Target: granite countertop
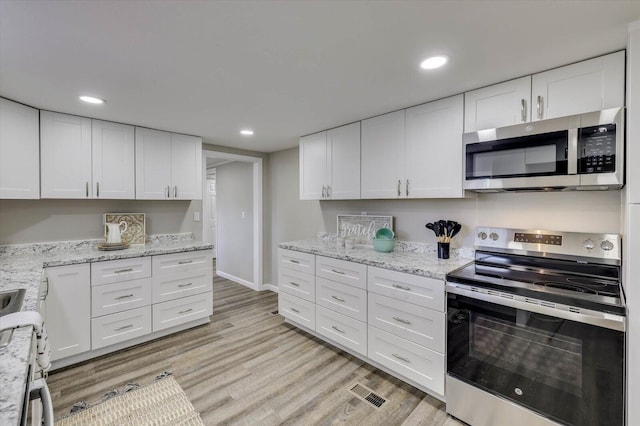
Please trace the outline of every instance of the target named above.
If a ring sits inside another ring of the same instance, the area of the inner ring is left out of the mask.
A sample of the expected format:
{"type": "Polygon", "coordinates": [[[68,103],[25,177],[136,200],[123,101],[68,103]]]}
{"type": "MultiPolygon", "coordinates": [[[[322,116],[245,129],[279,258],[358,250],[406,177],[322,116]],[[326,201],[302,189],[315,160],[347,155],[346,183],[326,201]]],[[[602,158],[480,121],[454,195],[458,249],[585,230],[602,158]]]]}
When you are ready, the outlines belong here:
{"type": "MultiPolygon", "coordinates": [[[[151,236],[146,244],[117,251],[99,251],[96,245],[104,240],[92,240],[0,246],[0,291],[24,288],[26,292],[22,311],[38,310],[38,305],[43,268],[49,267],[157,255],[211,249],[212,245],[193,240],[193,233],[151,236]]],[[[0,349],[0,425],[19,425],[30,360],[33,327],[22,327],[14,330],[11,341],[8,346],[0,349]]]]}
{"type": "Polygon", "coordinates": [[[337,246],[334,235],[328,234],[311,239],[280,243],[280,248],[319,255],[368,265],[437,279],[444,280],[447,273],[472,261],[474,253],[473,249],[459,248],[451,248],[450,259],[437,259],[436,245],[425,243],[397,241],[394,250],[389,253],[382,253],[376,252],[371,244],[363,245],[356,245],[352,250],[337,246]]]}

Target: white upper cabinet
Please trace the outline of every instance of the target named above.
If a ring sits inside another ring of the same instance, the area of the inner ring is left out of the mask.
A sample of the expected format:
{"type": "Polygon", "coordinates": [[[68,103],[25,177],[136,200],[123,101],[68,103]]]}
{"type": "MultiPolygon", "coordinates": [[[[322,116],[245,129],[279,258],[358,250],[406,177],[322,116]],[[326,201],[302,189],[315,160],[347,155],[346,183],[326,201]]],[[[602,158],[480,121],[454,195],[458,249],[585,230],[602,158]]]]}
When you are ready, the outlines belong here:
{"type": "Polygon", "coordinates": [[[202,198],[202,140],[198,137],[176,134],[150,129],[135,127],[136,189],[136,199],[178,199],[189,200],[202,198]]]}
{"type": "Polygon", "coordinates": [[[404,151],[405,129],[405,111],[401,110],[362,121],[361,160],[361,199],[381,199],[400,198],[404,192],[404,151]]]}
{"type": "Polygon", "coordinates": [[[407,109],[405,115],[406,124],[405,147],[405,195],[409,198],[439,198],[464,197],[462,186],[462,145],[463,123],[463,94],[407,109]]]}
{"type": "Polygon", "coordinates": [[[345,199],[360,199],[360,123],[358,122],[310,135],[300,138],[299,146],[300,152],[300,200],[345,199]]]}
{"type": "Polygon", "coordinates": [[[83,199],[92,197],[91,154],[91,119],[87,118],[45,111],[40,112],[40,128],[41,146],[40,150],[41,168],[41,198],[62,198],[71,199],[78,198],[83,199]]]}
{"type": "Polygon", "coordinates": [[[531,106],[530,102],[531,90],[531,75],[464,93],[464,132],[472,132],[484,129],[495,128],[527,122],[531,120],[531,106]]]}
{"type": "Polygon", "coordinates": [[[624,106],[625,51],[615,53],[581,62],[533,75],[532,83],[533,121],[559,117],[617,107],[624,106]]]}
{"type": "Polygon", "coordinates": [[[38,110],[0,97],[0,199],[38,199],[40,195],[39,135],[39,114],[38,110]]]}
{"type": "Polygon", "coordinates": [[[93,198],[106,199],[135,199],[135,153],[134,130],[133,126],[97,120],[92,120],[92,158],[93,198]]]}

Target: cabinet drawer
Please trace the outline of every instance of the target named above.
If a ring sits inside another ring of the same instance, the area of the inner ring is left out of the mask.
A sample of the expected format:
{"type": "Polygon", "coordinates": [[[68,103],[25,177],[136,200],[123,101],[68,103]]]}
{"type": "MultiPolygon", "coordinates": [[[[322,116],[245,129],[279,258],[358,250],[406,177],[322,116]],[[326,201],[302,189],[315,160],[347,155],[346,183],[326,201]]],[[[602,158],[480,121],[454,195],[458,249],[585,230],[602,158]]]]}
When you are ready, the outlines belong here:
{"type": "Polygon", "coordinates": [[[316,330],[316,305],[311,302],[283,292],[278,293],[278,313],[291,321],[301,325],[311,330],[316,330]]]}
{"type": "Polygon", "coordinates": [[[316,304],[343,314],[363,322],[367,322],[367,291],[363,289],[353,287],[322,278],[316,278],[316,304]]]}
{"type": "Polygon", "coordinates": [[[279,249],[279,269],[296,270],[294,271],[303,272],[312,275],[315,273],[315,255],[291,250],[279,249]]]}
{"type": "Polygon", "coordinates": [[[445,304],[445,298],[444,281],[374,267],[368,267],[368,290],[372,292],[439,311],[444,312],[445,304]]]}
{"type": "Polygon", "coordinates": [[[316,306],[316,331],[320,334],[356,352],[366,356],[367,354],[367,327],[365,323],[325,308],[321,306],[316,306]]]}
{"type": "Polygon", "coordinates": [[[368,357],[413,381],[430,389],[440,395],[444,395],[445,361],[444,355],[371,326],[369,326],[368,357]]]}
{"type": "Polygon", "coordinates": [[[206,292],[211,292],[213,289],[213,276],[212,269],[208,268],[198,268],[197,270],[188,272],[163,273],[153,277],[153,303],[158,303],[206,292]]]}
{"type": "Polygon", "coordinates": [[[91,319],[92,343],[92,350],[94,350],[151,333],[151,307],[148,306],[91,319]]]}
{"type": "Polygon", "coordinates": [[[162,255],[152,256],[153,272],[154,277],[158,277],[165,274],[188,273],[195,270],[203,269],[213,269],[212,259],[213,255],[212,250],[199,250],[201,251],[184,252],[162,255]]]}
{"type": "Polygon", "coordinates": [[[151,275],[151,257],[138,257],[136,258],[124,259],[100,262],[91,263],[91,282],[92,286],[150,277],[151,275]]]}
{"type": "Polygon", "coordinates": [[[363,289],[366,289],[367,266],[362,264],[330,258],[320,256],[316,256],[316,276],[321,277],[363,289]]]}
{"type": "Polygon", "coordinates": [[[368,324],[433,350],[443,354],[445,350],[445,313],[437,311],[374,293],[368,293],[368,324]]]}
{"type": "Polygon", "coordinates": [[[153,305],[153,330],[154,332],[192,321],[211,316],[213,309],[213,300],[211,291],[197,295],[169,301],[153,305]]]}
{"type": "Polygon", "coordinates": [[[92,302],[92,318],[150,305],[151,303],[151,278],[142,279],[102,285],[92,288],[92,294],[91,298],[92,302]]]}
{"type": "Polygon", "coordinates": [[[315,302],[316,289],[315,288],[315,276],[288,269],[280,268],[278,275],[278,286],[279,290],[301,298],[311,302],[315,302]]]}

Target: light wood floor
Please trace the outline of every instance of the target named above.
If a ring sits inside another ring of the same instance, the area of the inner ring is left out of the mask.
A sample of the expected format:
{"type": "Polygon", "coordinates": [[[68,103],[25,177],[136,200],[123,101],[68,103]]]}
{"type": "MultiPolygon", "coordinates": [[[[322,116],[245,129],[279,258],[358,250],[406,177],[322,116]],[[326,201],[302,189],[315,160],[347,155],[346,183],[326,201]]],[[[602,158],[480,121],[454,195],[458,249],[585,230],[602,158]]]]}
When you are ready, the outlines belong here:
{"type": "Polygon", "coordinates": [[[76,366],[54,372],[49,377],[48,382],[52,395],[56,418],[67,414],[72,404],[80,400],[95,402],[110,389],[119,388],[130,382],[149,383],[156,374],[166,370],[172,372],[207,425],[221,424],[262,425],[296,424],[301,425],[324,424],[373,425],[464,425],[445,413],[441,402],[344,352],[285,323],[282,317],[271,313],[277,309],[277,294],[270,292],[256,292],[217,276],[214,280],[214,312],[210,324],[98,358],[76,366]],[[356,383],[366,386],[388,400],[380,409],[376,409],[347,392],[356,383]]]}

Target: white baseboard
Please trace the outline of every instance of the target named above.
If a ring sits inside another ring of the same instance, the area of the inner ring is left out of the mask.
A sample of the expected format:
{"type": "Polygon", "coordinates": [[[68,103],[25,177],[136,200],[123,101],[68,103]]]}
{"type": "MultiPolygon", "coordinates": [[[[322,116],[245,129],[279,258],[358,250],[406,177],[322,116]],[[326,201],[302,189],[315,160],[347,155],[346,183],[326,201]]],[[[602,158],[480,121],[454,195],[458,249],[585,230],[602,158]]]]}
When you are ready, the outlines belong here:
{"type": "Polygon", "coordinates": [[[262,289],[263,290],[268,290],[277,293],[279,292],[278,286],[269,283],[267,284],[263,284],[262,289]]]}
{"type": "Polygon", "coordinates": [[[224,272],[219,270],[216,270],[216,274],[221,277],[229,280],[243,285],[254,290],[258,291],[257,287],[254,283],[224,272]]]}

